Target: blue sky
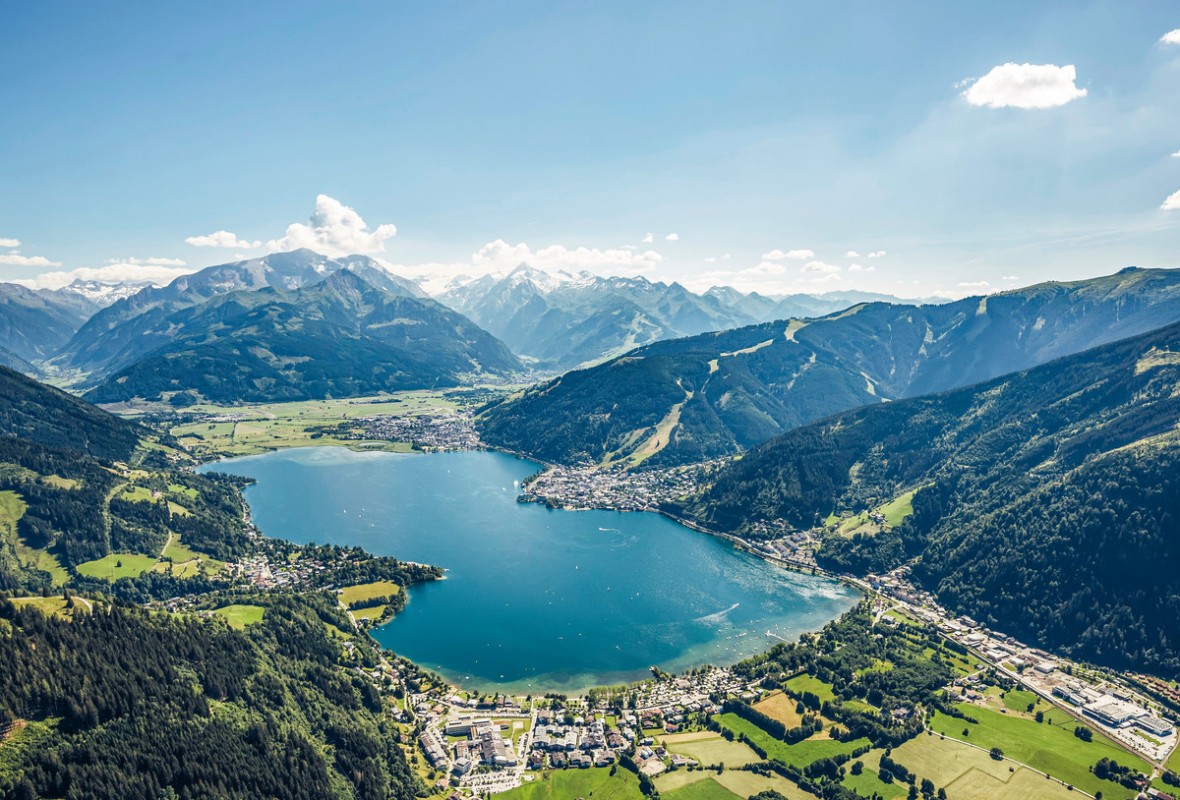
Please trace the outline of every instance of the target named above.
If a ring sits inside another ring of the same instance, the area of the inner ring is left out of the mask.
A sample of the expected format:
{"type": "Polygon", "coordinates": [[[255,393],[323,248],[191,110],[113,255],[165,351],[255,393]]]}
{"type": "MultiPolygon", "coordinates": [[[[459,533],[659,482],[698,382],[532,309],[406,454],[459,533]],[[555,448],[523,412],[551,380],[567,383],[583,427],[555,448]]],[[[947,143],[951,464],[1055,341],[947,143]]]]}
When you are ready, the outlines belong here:
{"type": "Polygon", "coordinates": [[[904,295],[961,294],[1114,271],[1125,265],[1180,266],[1180,209],[1164,210],[1180,180],[1180,44],[1167,41],[1180,27],[1180,6],[1169,2],[534,3],[30,3],[8,6],[0,33],[0,103],[0,279],[29,278],[42,273],[159,276],[303,242],[328,250],[363,249],[409,273],[442,275],[506,268],[521,257],[545,266],[675,278],[699,289],[716,282],[769,291],[868,289],[904,295]],[[219,230],[228,248],[189,245],[219,230]]]}

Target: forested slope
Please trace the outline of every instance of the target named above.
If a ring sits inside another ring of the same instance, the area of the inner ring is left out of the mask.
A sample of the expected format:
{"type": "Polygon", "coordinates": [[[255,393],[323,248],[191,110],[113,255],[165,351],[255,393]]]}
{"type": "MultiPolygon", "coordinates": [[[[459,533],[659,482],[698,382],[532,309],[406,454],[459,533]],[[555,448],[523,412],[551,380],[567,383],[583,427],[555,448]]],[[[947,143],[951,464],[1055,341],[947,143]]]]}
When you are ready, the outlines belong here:
{"type": "Polygon", "coordinates": [[[791,432],[758,447],[718,474],[713,485],[681,510],[703,524],[726,530],[748,530],[759,521],[781,518],[798,527],[814,526],[834,511],[871,508],[913,489],[914,514],[896,529],[873,536],[829,536],[819,554],[821,563],[834,569],[859,573],[889,569],[917,556],[915,575],[950,607],[1050,647],[1109,664],[1180,674],[1180,563],[1180,326],[1173,326],[966,389],[847,412],[791,432]]]}

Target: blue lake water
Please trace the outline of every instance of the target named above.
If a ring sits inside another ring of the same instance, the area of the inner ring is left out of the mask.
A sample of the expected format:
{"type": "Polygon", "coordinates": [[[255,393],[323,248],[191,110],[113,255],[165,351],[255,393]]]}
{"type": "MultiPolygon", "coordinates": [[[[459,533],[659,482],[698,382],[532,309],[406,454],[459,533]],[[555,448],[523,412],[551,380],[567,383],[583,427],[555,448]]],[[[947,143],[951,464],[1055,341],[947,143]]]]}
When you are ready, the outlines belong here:
{"type": "Polygon", "coordinates": [[[788,572],[733,548],[727,541],[693,531],[656,514],[601,511],[563,511],[515,502],[520,482],[539,468],[537,464],[493,451],[421,455],[353,452],[342,448],[303,448],[234,459],[203,467],[250,477],[258,481],[244,492],[256,524],[266,535],[294,541],[358,545],[374,553],[443,566],[447,579],[412,589],[406,610],[372,634],[384,646],[460,684],[483,690],[568,691],[644,678],[651,664],[676,671],[707,663],[728,664],[772,646],[767,630],[788,639],[818,628],[853,606],[859,595],[831,579],[788,572]]]}

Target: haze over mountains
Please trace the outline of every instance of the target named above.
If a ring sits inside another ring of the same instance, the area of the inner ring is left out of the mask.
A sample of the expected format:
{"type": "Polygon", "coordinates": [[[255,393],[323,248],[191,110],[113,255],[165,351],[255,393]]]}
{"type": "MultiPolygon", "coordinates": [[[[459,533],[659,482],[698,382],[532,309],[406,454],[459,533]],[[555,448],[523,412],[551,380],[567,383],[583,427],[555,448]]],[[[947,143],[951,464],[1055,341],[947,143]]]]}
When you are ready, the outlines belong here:
{"type": "Polygon", "coordinates": [[[882,303],[863,304],[817,320],[780,321],[649,345],[588,370],[574,371],[530,389],[487,412],[479,423],[487,442],[563,464],[648,460],[653,465],[681,464],[737,452],[797,426],[862,405],[965,386],[1180,320],[1180,271],[1128,268],[1114,275],[1068,283],[1053,283],[941,305],[911,306],[882,303]]]}

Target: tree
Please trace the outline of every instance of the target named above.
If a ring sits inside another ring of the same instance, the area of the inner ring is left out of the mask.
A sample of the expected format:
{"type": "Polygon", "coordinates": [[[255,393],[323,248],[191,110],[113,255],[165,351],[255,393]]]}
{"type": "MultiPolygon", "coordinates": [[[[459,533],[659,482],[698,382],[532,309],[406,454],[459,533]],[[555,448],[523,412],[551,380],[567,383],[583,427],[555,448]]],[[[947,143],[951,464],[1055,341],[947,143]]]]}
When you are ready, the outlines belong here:
{"type": "Polygon", "coordinates": [[[997,747],[993,747],[989,752],[991,758],[998,761],[1003,760],[1004,754],[1001,748],[997,747]]]}

